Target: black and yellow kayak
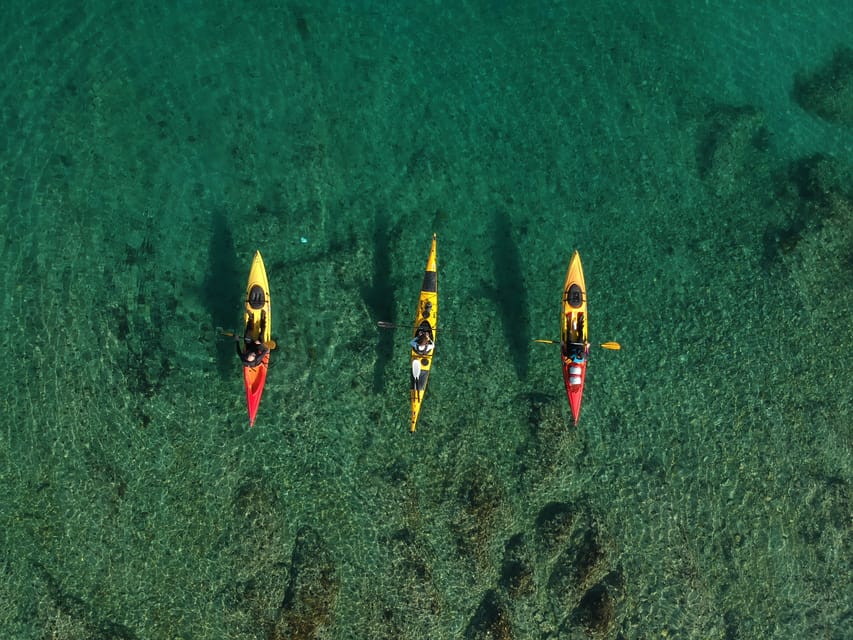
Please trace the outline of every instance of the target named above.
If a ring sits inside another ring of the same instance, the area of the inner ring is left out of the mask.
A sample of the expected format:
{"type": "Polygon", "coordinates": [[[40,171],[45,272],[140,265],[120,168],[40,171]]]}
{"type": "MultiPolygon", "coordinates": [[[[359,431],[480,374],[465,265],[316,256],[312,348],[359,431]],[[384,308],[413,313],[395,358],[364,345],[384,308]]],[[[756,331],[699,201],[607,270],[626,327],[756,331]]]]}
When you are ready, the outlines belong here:
{"type": "Polygon", "coordinates": [[[415,432],[431,368],[436,337],[438,305],[436,257],[436,236],[434,233],[421,288],[414,325],[410,354],[411,366],[410,374],[411,390],[411,416],[410,431],[415,432]]]}
{"type": "MultiPolygon", "coordinates": [[[[256,251],[253,260],[247,284],[244,312],[244,349],[246,345],[245,340],[259,340],[271,348],[274,344],[271,340],[271,310],[269,284],[263,260],[260,251],[256,251]]],[[[266,380],[270,355],[267,350],[259,364],[251,366],[244,364],[243,373],[250,425],[254,425],[257,412],[266,380]]]]}

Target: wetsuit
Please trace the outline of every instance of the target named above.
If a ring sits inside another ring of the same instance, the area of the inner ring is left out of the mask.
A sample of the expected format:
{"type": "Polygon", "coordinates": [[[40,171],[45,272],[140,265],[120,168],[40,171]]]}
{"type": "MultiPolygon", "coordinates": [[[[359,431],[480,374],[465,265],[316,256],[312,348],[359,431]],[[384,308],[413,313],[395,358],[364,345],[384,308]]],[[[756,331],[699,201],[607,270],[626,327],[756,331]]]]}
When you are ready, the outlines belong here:
{"type": "Polygon", "coordinates": [[[238,355],[245,366],[252,367],[258,366],[263,360],[265,355],[269,352],[269,348],[262,342],[253,340],[250,338],[236,338],[235,342],[238,355]],[[254,353],[256,357],[253,361],[247,360],[248,355],[254,353]],[[241,350],[240,345],[241,340],[246,344],[245,352],[241,350]]]}

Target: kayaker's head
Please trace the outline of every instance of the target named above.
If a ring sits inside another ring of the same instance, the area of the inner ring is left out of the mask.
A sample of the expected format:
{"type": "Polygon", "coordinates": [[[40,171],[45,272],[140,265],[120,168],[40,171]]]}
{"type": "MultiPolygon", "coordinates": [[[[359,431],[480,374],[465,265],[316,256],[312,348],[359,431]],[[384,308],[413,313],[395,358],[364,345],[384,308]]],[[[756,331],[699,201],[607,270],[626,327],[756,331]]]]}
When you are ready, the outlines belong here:
{"type": "Polygon", "coordinates": [[[251,352],[247,354],[246,359],[249,362],[254,362],[256,358],[256,354],[252,352],[251,352]]]}

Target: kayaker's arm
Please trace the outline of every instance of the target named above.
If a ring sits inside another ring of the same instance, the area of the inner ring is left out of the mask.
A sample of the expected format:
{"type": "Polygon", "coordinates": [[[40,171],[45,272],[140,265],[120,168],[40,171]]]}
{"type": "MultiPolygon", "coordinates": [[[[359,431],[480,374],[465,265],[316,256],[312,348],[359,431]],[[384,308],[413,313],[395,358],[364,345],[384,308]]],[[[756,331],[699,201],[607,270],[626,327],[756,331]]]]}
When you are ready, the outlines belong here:
{"type": "Polygon", "coordinates": [[[276,346],[274,341],[269,341],[273,344],[270,345],[258,340],[253,340],[248,338],[235,336],[235,343],[237,354],[245,366],[257,366],[270,351],[270,350],[276,346]],[[241,341],[247,345],[245,350],[241,350],[240,345],[241,341]],[[249,355],[255,355],[254,359],[249,359],[249,355]]]}

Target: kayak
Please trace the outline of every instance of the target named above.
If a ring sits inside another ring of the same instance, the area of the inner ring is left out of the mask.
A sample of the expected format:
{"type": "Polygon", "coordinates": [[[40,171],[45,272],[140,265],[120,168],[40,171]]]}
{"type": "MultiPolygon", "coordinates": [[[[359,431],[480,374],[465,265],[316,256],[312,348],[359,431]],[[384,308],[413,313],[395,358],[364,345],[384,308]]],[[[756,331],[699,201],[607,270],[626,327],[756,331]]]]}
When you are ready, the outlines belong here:
{"type": "Polygon", "coordinates": [[[589,351],[587,315],[587,297],[581,261],[578,251],[575,251],[570,262],[563,291],[561,321],[561,352],[563,373],[567,394],[575,425],[578,424],[584,387],[589,351]]]}
{"type": "Polygon", "coordinates": [[[422,283],[414,324],[410,355],[411,366],[410,379],[411,415],[410,432],[415,432],[431,368],[436,334],[438,305],[437,294],[436,245],[436,236],[434,233],[422,283]],[[427,343],[419,349],[416,345],[419,338],[427,343]]]}
{"type": "MultiPolygon", "coordinates": [[[[271,314],[269,286],[264,264],[260,252],[256,251],[253,260],[247,285],[244,314],[244,337],[259,340],[269,345],[271,338],[271,314]]],[[[266,380],[270,356],[269,352],[264,355],[260,365],[253,367],[243,366],[243,375],[250,423],[250,427],[254,425],[257,412],[266,380]]]]}

